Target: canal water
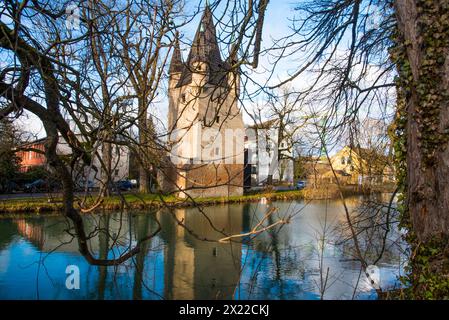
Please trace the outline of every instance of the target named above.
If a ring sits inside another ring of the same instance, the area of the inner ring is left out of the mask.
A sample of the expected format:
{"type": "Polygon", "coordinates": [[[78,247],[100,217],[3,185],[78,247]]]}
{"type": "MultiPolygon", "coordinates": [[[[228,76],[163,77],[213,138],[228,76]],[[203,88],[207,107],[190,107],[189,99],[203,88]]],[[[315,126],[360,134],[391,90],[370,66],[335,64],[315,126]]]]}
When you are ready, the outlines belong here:
{"type": "MultiPolygon", "coordinates": [[[[176,209],[172,211],[111,213],[85,216],[85,223],[90,233],[89,246],[98,258],[117,257],[161,225],[162,231],[143,245],[139,253],[121,265],[108,267],[91,265],[79,254],[77,240],[69,233],[70,225],[65,218],[47,216],[0,220],[0,299],[321,299],[377,299],[376,292],[360,268],[360,262],[354,258],[353,242],[344,240],[347,236],[345,213],[340,201],[323,201],[308,202],[298,201],[223,205],[203,208],[203,212],[195,208],[176,209]],[[260,229],[287,217],[291,218],[288,224],[279,224],[259,234],[233,238],[233,242],[216,242],[227,235],[240,235],[248,233],[260,224],[260,229]],[[179,226],[176,220],[184,223],[185,227],[179,226]],[[79,274],[79,283],[74,279],[79,274]],[[273,213],[266,218],[267,211],[273,213]]],[[[382,257],[375,265],[378,282],[383,289],[396,287],[405,260],[398,231],[391,230],[382,257]]],[[[367,258],[374,253],[368,251],[376,240],[375,233],[368,244],[361,240],[361,245],[367,248],[367,258]]],[[[350,210],[355,210],[361,199],[353,198],[348,203],[350,210]]]]}

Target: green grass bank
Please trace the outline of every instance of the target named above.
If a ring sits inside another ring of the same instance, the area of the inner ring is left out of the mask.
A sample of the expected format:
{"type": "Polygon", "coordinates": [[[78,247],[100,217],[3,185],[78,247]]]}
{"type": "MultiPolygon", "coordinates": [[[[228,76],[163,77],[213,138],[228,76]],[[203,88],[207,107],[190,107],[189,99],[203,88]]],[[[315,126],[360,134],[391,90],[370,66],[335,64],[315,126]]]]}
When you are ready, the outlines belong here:
{"type": "MultiPolygon", "coordinates": [[[[123,194],[124,203],[121,196],[113,196],[104,198],[101,204],[95,209],[96,211],[113,210],[120,210],[124,205],[126,209],[137,210],[160,208],[167,204],[176,207],[187,207],[195,205],[191,199],[181,199],[171,195],[167,196],[154,194],[138,194],[128,193],[130,194],[123,194]]],[[[8,217],[23,214],[57,213],[62,210],[62,202],[60,197],[48,197],[32,198],[27,198],[0,200],[0,217],[8,217]]],[[[265,197],[269,201],[303,199],[303,190],[290,190],[288,191],[277,191],[254,193],[241,196],[199,198],[195,199],[195,204],[204,205],[214,205],[230,203],[256,202],[265,197]]],[[[87,208],[89,205],[89,201],[93,204],[94,196],[85,204],[87,208]]],[[[78,201],[75,206],[79,208],[78,201]]]]}

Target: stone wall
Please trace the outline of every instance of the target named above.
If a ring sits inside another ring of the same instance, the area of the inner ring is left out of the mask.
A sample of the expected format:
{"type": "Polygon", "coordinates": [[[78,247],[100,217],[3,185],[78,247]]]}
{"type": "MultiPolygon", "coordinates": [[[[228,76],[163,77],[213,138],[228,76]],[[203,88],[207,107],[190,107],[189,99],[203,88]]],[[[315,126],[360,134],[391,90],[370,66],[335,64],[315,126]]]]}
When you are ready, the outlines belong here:
{"type": "Polygon", "coordinates": [[[167,193],[173,192],[179,197],[184,198],[188,195],[194,198],[201,197],[239,196],[243,194],[243,174],[244,164],[204,164],[202,165],[186,165],[176,168],[175,167],[166,169],[160,179],[162,190],[167,193]],[[185,192],[178,192],[179,189],[185,190],[185,192]]]}

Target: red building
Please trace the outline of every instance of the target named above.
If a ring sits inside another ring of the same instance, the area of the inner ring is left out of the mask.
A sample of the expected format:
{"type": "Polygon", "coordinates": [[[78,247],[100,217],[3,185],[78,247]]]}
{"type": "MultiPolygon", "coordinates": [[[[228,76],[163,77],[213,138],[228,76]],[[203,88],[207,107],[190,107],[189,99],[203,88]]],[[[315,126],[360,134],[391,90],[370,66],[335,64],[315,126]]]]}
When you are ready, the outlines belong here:
{"type": "Polygon", "coordinates": [[[20,159],[20,169],[22,172],[26,172],[32,168],[37,167],[44,166],[46,162],[45,155],[40,152],[44,152],[44,143],[45,139],[40,139],[21,146],[19,150],[16,154],[20,159]]]}

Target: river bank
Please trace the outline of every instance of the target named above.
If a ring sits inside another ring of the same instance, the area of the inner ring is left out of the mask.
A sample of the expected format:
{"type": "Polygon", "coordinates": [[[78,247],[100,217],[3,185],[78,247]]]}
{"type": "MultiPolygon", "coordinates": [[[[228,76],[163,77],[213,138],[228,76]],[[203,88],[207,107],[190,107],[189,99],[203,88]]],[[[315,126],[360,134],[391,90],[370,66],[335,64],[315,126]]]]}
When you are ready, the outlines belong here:
{"type": "MultiPolygon", "coordinates": [[[[289,190],[287,191],[259,192],[240,196],[204,198],[198,198],[193,201],[190,199],[181,199],[171,195],[148,194],[144,195],[136,193],[123,194],[123,196],[113,196],[104,198],[102,202],[94,211],[115,210],[119,210],[123,208],[134,210],[153,209],[157,209],[167,205],[174,207],[191,207],[195,205],[207,206],[230,203],[257,202],[264,198],[268,201],[287,200],[304,199],[303,190],[289,190]]],[[[58,197],[42,197],[38,198],[32,198],[10,199],[0,201],[0,217],[9,217],[22,214],[39,214],[43,213],[48,214],[57,213],[63,209],[62,198],[58,197]]],[[[76,202],[76,208],[80,208],[79,202],[76,202]]],[[[90,207],[88,201],[84,207],[90,207]]],[[[96,199],[91,198],[91,204],[96,199]]]]}
{"type": "MultiPolygon", "coordinates": [[[[209,206],[230,203],[259,202],[263,199],[267,201],[290,200],[298,200],[302,199],[309,200],[340,199],[340,191],[336,185],[327,185],[316,188],[306,188],[302,190],[262,191],[249,193],[241,196],[198,198],[194,199],[181,199],[172,195],[128,193],[121,196],[115,196],[107,197],[102,200],[101,204],[96,207],[94,211],[117,210],[124,208],[132,210],[157,209],[168,205],[172,207],[191,207],[196,205],[209,206]]],[[[61,196],[50,195],[43,197],[27,197],[12,199],[6,199],[0,200],[0,217],[9,217],[24,214],[56,214],[63,209],[62,200],[61,196]]],[[[366,190],[360,190],[352,186],[342,186],[341,190],[344,197],[366,194],[366,190]]],[[[86,208],[92,206],[96,198],[91,196],[82,207],[86,208]]],[[[388,188],[384,190],[372,190],[377,193],[388,192],[394,192],[388,188]]],[[[80,209],[81,196],[75,203],[75,207],[80,209]]]]}

